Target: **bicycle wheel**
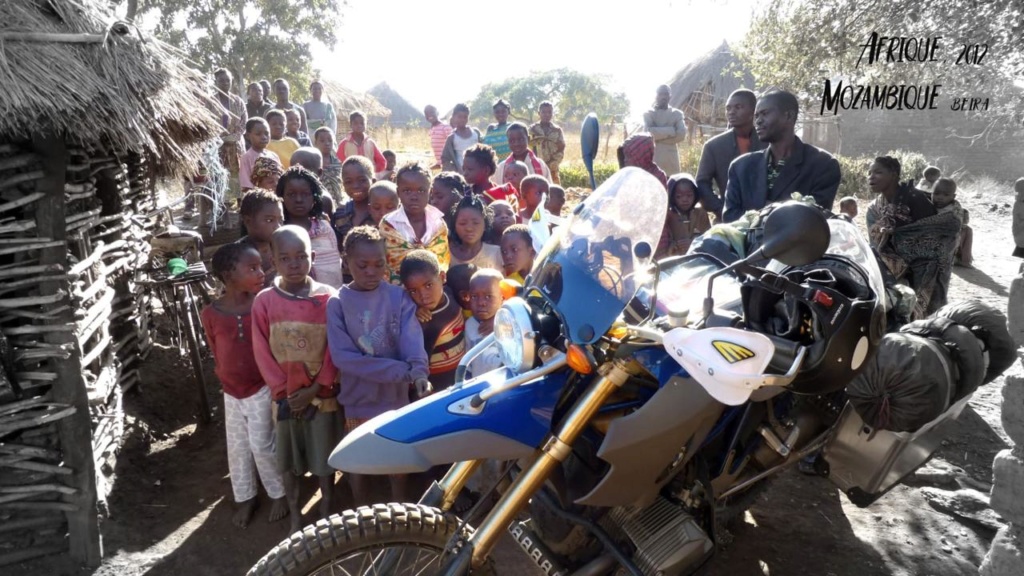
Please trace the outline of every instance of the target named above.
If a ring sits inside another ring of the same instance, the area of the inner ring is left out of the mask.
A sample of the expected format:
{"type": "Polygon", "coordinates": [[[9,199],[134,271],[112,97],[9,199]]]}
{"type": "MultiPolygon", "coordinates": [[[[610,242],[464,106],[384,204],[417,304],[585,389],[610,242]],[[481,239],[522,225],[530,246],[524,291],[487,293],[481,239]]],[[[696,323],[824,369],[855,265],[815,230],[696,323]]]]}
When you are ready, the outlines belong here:
{"type": "Polygon", "coordinates": [[[202,360],[200,342],[202,328],[197,312],[193,306],[194,298],[190,284],[184,284],[177,289],[178,301],[178,312],[183,319],[183,336],[186,341],[193,370],[195,382],[198,390],[199,412],[199,419],[202,424],[210,423],[210,409],[202,360]]]}

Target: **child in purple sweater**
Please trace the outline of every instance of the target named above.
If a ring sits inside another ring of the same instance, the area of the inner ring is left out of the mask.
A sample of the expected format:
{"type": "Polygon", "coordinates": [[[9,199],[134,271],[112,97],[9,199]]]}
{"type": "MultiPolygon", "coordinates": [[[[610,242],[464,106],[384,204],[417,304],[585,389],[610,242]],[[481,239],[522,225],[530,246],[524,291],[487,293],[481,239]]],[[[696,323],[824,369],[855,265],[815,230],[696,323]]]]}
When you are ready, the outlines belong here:
{"type": "MultiPolygon", "coordinates": [[[[344,406],[346,433],[377,415],[408,405],[411,387],[421,397],[432,391],[428,376],[428,359],[423,344],[423,333],[416,315],[417,307],[403,289],[383,281],[387,272],[384,241],[376,227],[358,226],[347,233],[343,242],[344,252],[353,280],[341,288],[328,304],[328,343],[332,358],[342,377],[337,400],[344,406]]],[[[350,475],[350,482],[356,504],[369,503],[369,487],[363,475],[350,475]]],[[[408,500],[406,475],[391,475],[392,499],[400,502],[408,500]]]]}

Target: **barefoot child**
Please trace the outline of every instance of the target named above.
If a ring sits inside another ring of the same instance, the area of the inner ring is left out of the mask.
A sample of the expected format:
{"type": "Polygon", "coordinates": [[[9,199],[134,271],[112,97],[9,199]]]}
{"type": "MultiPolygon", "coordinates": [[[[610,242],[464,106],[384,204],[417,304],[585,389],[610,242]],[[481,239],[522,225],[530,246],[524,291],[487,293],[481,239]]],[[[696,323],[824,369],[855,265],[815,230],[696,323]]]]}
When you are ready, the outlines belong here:
{"type": "Polygon", "coordinates": [[[240,217],[248,234],[239,241],[248,243],[260,252],[264,277],[264,288],[270,286],[276,276],[270,242],[272,234],[283,225],[283,211],[281,199],[272,191],[256,188],[245,194],[241,202],[240,217]]]}
{"type": "MultiPolygon", "coordinates": [[[[483,269],[476,272],[470,280],[469,298],[472,317],[467,320],[465,330],[468,348],[473,347],[493,332],[494,318],[503,301],[500,284],[503,278],[499,270],[483,269]]],[[[502,366],[500,353],[496,345],[492,345],[485,351],[473,359],[467,367],[467,378],[478,376],[502,366]]]]}
{"type": "Polygon", "coordinates": [[[248,120],[245,126],[245,135],[250,143],[250,148],[240,157],[239,182],[242,192],[255,188],[252,178],[253,169],[256,159],[262,156],[274,157],[280,165],[280,159],[272,152],[265,149],[270,140],[269,126],[263,118],[257,117],[248,120]]]}
{"type": "Polygon", "coordinates": [[[401,205],[399,209],[385,215],[380,224],[381,233],[385,240],[390,281],[394,284],[400,283],[399,267],[407,254],[416,249],[427,249],[437,256],[441,270],[447,270],[450,260],[448,237],[449,232],[442,213],[428,203],[430,183],[430,174],[424,167],[414,162],[405,165],[397,171],[397,192],[401,205]]]}
{"type": "Polygon", "coordinates": [[[337,245],[336,237],[327,218],[323,215],[323,189],[318,179],[311,172],[300,166],[295,166],[287,170],[279,182],[275,193],[283,199],[285,223],[303,228],[310,237],[314,257],[311,261],[313,274],[318,282],[337,288],[343,285],[340,254],[337,245]]]}
{"type": "Polygon", "coordinates": [[[449,221],[449,228],[453,227],[450,218],[452,210],[470,188],[462,175],[455,172],[442,172],[434,177],[431,187],[429,203],[442,212],[449,221]]]}
{"type": "Polygon", "coordinates": [[[941,175],[941,170],[935,166],[929,166],[924,169],[921,180],[916,184],[916,188],[924,192],[930,197],[934,187],[941,175]]]}
{"type": "Polygon", "coordinates": [[[399,205],[399,199],[397,193],[397,189],[394,183],[389,181],[376,182],[370,189],[369,193],[370,203],[370,221],[368,224],[379,227],[380,223],[386,215],[398,209],[399,205]]]}
{"type": "Polygon", "coordinates": [[[525,279],[532,269],[536,252],[533,246],[533,240],[527,226],[522,224],[516,224],[506,228],[502,235],[500,247],[503,261],[503,268],[505,277],[517,281],[521,284],[525,283],[525,279]]]}
{"type": "MultiPolygon", "coordinates": [[[[374,416],[408,405],[410,386],[424,396],[430,389],[428,378],[428,358],[423,345],[422,329],[416,317],[416,306],[404,290],[385,282],[386,270],[384,242],[378,230],[370,226],[358,226],[346,235],[344,242],[345,259],[350,263],[353,280],[344,286],[327,304],[328,340],[332,359],[338,367],[341,377],[338,399],[345,411],[345,428],[348,433],[374,416]]],[[[362,475],[348,475],[356,505],[370,503],[369,478],[362,475]]],[[[403,502],[409,498],[406,475],[392,475],[390,481],[393,501],[403,502]]]]}
{"type": "Polygon", "coordinates": [[[502,266],[500,248],[496,245],[484,243],[484,238],[488,237],[492,216],[490,209],[484,205],[480,197],[471,195],[461,199],[455,209],[453,216],[454,227],[451,234],[451,251],[453,264],[471,263],[480,268],[489,268],[500,270],[502,266]]]}
{"type": "Polygon", "coordinates": [[[286,131],[286,114],[281,110],[274,110],[268,112],[266,118],[270,132],[270,140],[266,147],[266,149],[276,154],[279,159],[281,164],[288,162],[292,155],[300,146],[299,142],[293,138],[287,136],[286,131]]]}
{"type": "Polygon", "coordinates": [[[404,287],[418,308],[417,315],[423,326],[423,344],[429,357],[430,381],[435,391],[446,389],[454,383],[456,369],[466,350],[462,310],[451,291],[445,288],[445,272],[441,270],[439,262],[435,254],[427,250],[419,249],[408,253],[401,263],[400,278],[404,287]]]}
{"type": "Polygon", "coordinates": [[[270,390],[274,404],[277,463],[283,475],[293,533],[300,528],[298,477],[310,472],[318,477],[321,492],[320,515],[325,518],[333,509],[333,490],[334,470],[328,465],[327,458],[342,435],[342,424],[338,412],[336,370],[327,347],[327,303],[336,290],[309,277],[313,256],[308,233],[301,226],[285,225],[273,234],[271,242],[278,277],[273,285],[258,294],[252,306],[253,348],[256,364],[270,390]]]}
{"type": "Polygon", "coordinates": [[[274,429],[271,407],[271,392],[257,368],[253,352],[252,307],[255,296],[264,288],[260,254],[248,243],[232,243],[222,247],[214,254],[212,265],[214,275],[224,283],[225,294],[201,311],[201,320],[215,363],[215,371],[224,392],[224,414],[227,439],[228,464],[233,494],[237,507],[232,522],[240,528],[246,528],[257,506],[257,473],[273,503],[269,517],[270,522],[278,521],[288,514],[283,480],[275,458],[274,429]]]}
{"type": "Polygon", "coordinates": [[[656,258],[686,254],[694,238],[708,230],[711,226],[707,210],[696,205],[697,184],[693,176],[687,173],[679,173],[668,179],[668,188],[671,192],[669,209],[666,216],[666,222],[658,248],[656,258]]]}
{"type": "Polygon", "coordinates": [[[548,191],[549,183],[545,177],[537,175],[530,175],[522,180],[522,188],[520,188],[522,203],[522,209],[520,213],[520,220],[523,222],[529,222],[538,208],[545,201],[545,197],[548,191]]]}

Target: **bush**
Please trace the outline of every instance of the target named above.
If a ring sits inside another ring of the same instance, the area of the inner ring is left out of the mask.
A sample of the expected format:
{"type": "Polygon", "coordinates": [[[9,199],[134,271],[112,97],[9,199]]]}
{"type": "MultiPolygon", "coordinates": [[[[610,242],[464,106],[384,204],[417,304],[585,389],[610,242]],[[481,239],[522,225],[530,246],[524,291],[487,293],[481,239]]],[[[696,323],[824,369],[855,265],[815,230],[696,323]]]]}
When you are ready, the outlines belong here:
{"type": "Polygon", "coordinates": [[[840,164],[841,180],[836,196],[835,208],[838,209],[838,203],[841,198],[849,196],[869,199],[871,195],[867,185],[867,175],[872,159],[865,156],[853,157],[836,154],[835,157],[840,164]]]}
{"type": "MultiPolygon", "coordinates": [[[[571,187],[590,188],[590,182],[589,175],[585,167],[581,164],[574,163],[566,165],[564,164],[559,167],[559,174],[562,188],[567,188],[571,187]]],[[[596,183],[599,186],[613,174],[618,170],[618,165],[609,163],[595,163],[594,168],[594,175],[596,183]]]]}
{"type": "Polygon", "coordinates": [[[911,179],[916,183],[922,178],[924,170],[929,164],[925,156],[919,153],[909,151],[898,150],[886,152],[886,155],[896,158],[901,163],[901,181],[905,181],[911,179]]]}
{"type": "MultiPolygon", "coordinates": [[[[836,154],[835,158],[839,161],[841,170],[841,181],[836,196],[836,201],[847,196],[851,196],[866,199],[873,198],[867,185],[867,174],[874,157],[868,156],[851,157],[836,154]]],[[[921,153],[897,150],[888,152],[884,155],[895,157],[901,163],[901,181],[912,180],[916,183],[922,177],[924,169],[928,166],[927,160],[921,153]]]]}

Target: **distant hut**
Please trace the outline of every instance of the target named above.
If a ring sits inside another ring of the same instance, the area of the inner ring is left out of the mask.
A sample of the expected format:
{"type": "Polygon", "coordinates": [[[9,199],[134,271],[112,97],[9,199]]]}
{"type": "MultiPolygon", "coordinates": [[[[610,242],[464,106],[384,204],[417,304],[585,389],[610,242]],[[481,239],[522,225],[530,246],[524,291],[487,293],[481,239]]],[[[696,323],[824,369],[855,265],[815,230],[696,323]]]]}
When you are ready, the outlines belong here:
{"type": "Polygon", "coordinates": [[[20,0],[0,3],[0,142],[0,477],[0,566],[43,555],[68,554],[77,562],[95,566],[100,560],[99,520],[110,485],[107,477],[123,431],[122,390],[137,382],[139,364],[148,350],[146,295],[135,282],[134,272],[145,265],[158,206],[153,184],[156,177],[193,174],[209,140],[221,132],[219,118],[208,110],[208,84],[174,49],[111,17],[100,0],[20,0]]]}
{"type": "Polygon", "coordinates": [[[385,81],[368,90],[368,94],[374,97],[391,111],[390,122],[391,126],[398,128],[413,126],[428,126],[421,110],[415,107],[400,94],[389,86],[385,81]]]}
{"type": "Polygon", "coordinates": [[[683,111],[686,118],[689,138],[714,135],[727,129],[725,107],[729,94],[739,88],[753,89],[754,79],[750,72],[746,70],[727,42],[723,41],[721,45],[690,63],[676,73],[668,84],[671,89],[670,105],[683,111]]]}
{"type": "Polygon", "coordinates": [[[380,125],[386,123],[390,119],[391,111],[374,97],[368,94],[355,91],[333,80],[321,80],[324,86],[324,93],[334,106],[338,117],[338,136],[339,140],[350,131],[349,114],[357,109],[368,115],[368,125],[380,125]]]}

